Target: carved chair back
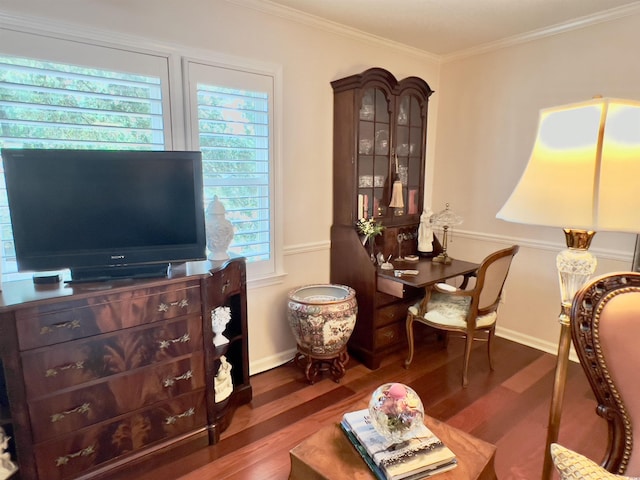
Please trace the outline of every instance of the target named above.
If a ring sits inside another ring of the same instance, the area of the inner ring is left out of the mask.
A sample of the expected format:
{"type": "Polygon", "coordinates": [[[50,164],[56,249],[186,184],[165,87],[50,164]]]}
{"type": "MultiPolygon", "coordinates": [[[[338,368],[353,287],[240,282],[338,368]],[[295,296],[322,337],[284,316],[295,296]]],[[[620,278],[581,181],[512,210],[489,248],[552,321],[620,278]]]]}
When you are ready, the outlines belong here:
{"type": "Polygon", "coordinates": [[[608,422],[608,442],[602,466],[612,473],[640,476],[640,448],[633,449],[633,431],[640,431],[640,382],[636,381],[640,361],[640,273],[623,272],[604,275],[592,280],[580,289],[574,298],[571,313],[572,339],[582,367],[590,383],[598,404],[596,412],[608,422]]]}

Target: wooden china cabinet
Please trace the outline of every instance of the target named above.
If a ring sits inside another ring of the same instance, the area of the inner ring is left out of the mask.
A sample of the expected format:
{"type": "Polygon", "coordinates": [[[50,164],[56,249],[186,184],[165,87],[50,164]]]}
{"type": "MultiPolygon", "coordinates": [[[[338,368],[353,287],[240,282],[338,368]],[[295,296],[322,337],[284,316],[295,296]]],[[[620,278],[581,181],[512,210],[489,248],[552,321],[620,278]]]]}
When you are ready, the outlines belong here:
{"type": "MultiPolygon", "coordinates": [[[[349,343],[349,351],[371,369],[378,368],[384,355],[407,345],[404,322],[407,309],[424,292],[407,290],[401,299],[378,290],[377,266],[370,258],[370,245],[364,245],[356,227],[359,218],[373,218],[387,228],[376,239],[374,251],[388,257],[403,257],[417,253],[417,232],[423,207],[428,100],[433,91],[425,81],[416,77],[409,77],[399,81],[386,69],[372,68],[361,73],[333,81],[334,106],[333,213],[331,233],[331,282],[348,285],[356,290],[358,305],[358,319],[349,343]],[[399,181],[402,186],[403,207],[390,207],[394,181],[399,181]]],[[[410,269],[410,265],[398,267],[410,269]]]]}

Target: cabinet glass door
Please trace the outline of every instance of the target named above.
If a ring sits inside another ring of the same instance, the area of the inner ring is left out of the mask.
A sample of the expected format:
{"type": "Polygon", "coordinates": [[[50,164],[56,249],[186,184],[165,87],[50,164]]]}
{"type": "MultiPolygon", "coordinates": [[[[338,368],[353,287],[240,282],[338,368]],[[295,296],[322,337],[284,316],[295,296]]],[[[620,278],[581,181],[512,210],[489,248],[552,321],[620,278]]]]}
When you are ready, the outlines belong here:
{"type": "Polygon", "coordinates": [[[357,170],[358,174],[358,218],[367,218],[384,216],[387,210],[389,185],[389,158],[391,137],[389,103],[385,91],[379,88],[368,88],[363,90],[359,114],[357,170]]]}
{"type": "Polygon", "coordinates": [[[424,143],[423,131],[424,133],[420,101],[415,95],[406,94],[399,97],[396,111],[396,115],[394,164],[395,172],[401,181],[405,213],[410,215],[420,213],[422,199],[420,193],[422,189],[422,163],[424,143]]]}

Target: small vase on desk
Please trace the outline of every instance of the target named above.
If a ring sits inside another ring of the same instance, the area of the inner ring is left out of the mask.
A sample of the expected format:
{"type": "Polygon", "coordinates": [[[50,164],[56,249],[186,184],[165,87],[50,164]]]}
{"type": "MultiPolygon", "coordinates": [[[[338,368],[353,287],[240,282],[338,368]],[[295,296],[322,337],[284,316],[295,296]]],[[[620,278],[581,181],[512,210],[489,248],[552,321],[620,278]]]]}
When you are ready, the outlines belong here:
{"type": "Polygon", "coordinates": [[[225,207],[219,200],[217,196],[214,196],[214,200],[209,204],[206,213],[206,227],[207,247],[209,251],[208,259],[213,260],[225,260],[229,258],[227,249],[232,240],[234,235],[234,231],[232,223],[225,217],[226,211],[225,207]]]}

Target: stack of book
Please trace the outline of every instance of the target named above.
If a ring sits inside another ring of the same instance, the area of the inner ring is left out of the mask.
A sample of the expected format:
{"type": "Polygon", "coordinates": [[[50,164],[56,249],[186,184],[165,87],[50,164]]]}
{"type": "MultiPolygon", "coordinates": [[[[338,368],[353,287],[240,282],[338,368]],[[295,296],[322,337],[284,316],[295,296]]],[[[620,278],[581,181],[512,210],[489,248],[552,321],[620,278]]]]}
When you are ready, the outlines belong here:
{"type": "Polygon", "coordinates": [[[378,480],[419,480],[452,469],[457,465],[455,454],[448,448],[423,424],[415,432],[412,438],[399,443],[390,440],[381,435],[372,425],[368,409],[345,413],[340,424],[341,428],[374,474],[378,480]]]}

